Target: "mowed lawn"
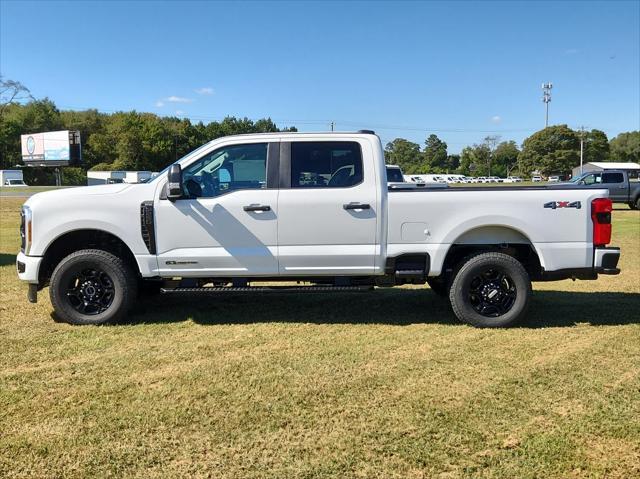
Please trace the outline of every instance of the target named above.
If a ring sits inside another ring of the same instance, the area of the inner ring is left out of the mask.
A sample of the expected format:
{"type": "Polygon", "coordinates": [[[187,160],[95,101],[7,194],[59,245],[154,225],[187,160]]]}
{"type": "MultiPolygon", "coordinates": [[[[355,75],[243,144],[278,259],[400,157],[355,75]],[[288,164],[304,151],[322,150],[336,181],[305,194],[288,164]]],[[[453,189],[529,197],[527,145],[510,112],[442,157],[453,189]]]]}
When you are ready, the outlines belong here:
{"type": "Polygon", "coordinates": [[[613,243],[623,248],[621,275],[590,282],[537,283],[529,320],[518,329],[480,330],[456,323],[447,305],[426,287],[344,294],[236,296],[202,299],[161,298],[141,302],[127,324],[101,327],[74,327],[52,321],[47,289],[40,293],[37,306],[27,303],[25,286],[19,283],[15,274],[20,198],[0,198],[0,477],[235,477],[526,478],[640,478],[640,214],[621,205],[614,213],[613,243]]]}

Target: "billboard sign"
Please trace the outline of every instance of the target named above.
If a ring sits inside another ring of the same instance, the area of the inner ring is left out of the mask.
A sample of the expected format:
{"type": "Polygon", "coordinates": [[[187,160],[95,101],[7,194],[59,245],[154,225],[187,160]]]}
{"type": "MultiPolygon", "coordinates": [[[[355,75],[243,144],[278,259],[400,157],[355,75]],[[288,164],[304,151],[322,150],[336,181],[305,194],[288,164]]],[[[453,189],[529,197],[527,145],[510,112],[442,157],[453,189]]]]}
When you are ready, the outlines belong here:
{"type": "Polygon", "coordinates": [[[80,131],[59,131],[49,132],[21,135],[22,153],[22,158],[25,164],[37,166],[64,166],[77,163],[81,160],[81,152],[80,131]]]}

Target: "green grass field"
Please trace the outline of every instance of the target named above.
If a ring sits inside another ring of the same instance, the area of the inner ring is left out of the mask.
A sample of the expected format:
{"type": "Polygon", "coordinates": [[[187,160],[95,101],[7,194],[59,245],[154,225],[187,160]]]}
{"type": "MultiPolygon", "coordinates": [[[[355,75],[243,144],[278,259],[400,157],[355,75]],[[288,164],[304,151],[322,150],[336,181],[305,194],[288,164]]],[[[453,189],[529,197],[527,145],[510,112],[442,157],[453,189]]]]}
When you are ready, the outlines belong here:
{"type": "Polygon", "coordinates": [[[27,303],[25,286],[18,282],[14,268],[20,199],[0,197],[0,477],[147,477],[314,478],[318,477],[441,478],[640,478],[640,214],[621,206],[614,214],[613,244],[622,246],[621,275],[590,282],[537,283],[529,320],[521,327],[505,330],[480,330],[456,323],[447,305],[426,287],[327,295],[237,296],[203,300],[167,299],[141,302],[127,324],[101,327],[74,327],[52,321],[47,289],[40,293],[38,305],[27,303]]]}

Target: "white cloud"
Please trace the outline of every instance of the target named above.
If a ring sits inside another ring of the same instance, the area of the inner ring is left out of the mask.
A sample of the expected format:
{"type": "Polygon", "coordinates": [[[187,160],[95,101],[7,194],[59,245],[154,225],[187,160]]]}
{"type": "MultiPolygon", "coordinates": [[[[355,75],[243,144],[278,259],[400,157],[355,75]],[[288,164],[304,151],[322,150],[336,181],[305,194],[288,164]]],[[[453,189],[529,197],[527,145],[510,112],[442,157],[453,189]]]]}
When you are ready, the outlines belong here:
{"type": "Polygon", "coordinates": [[[178,116],[182,116],[186,113],[182,110],[176,110],[175,113],[178,116]]]}
{"type": "Polygon", "coordinates": [[[169,102],[174,103],[189,103],[193,102],[193,99],[177,96],[169,96],[163,100],[169,102]]]}
{"type": "Polygon", "coordinates": [[[164,106],[164,102],[160,100],[155,103],[156,108],[157,107],[160,108],[164,106]]]}
{"type": "Polygon", "coordinates": [[[567,49],[563,52],[567,55],[573,55],[579,53],[579,50],[576,48],[570,48],[568,49],[567,49]]]}
{"type": "Polygon", "coordinates": [[[214,89],[210,87],[203,87],[194,90],[197,94],[202,95],[213,95],[214,93],[214,89]]]}
{"type": "Polygon", "coordinates": [[[501,123],[502,119],[500,116],[496,115],[492,117],[491,120],[494,124],[497,124],[501,123]]]}

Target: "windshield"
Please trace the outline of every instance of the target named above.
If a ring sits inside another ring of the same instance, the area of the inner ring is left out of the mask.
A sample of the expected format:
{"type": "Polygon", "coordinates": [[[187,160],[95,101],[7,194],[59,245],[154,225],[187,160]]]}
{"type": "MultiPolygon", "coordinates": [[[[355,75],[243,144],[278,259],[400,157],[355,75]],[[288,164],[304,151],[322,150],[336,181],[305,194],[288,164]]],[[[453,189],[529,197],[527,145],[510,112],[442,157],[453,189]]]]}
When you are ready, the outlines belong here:
{"type": "Polygon", "coordinates": [[[404,182],[404,179],[401,171],[400,168],[391,168],[387,167],[386,169],[387,173],[387,181],[390,182],[404,182]]]}

